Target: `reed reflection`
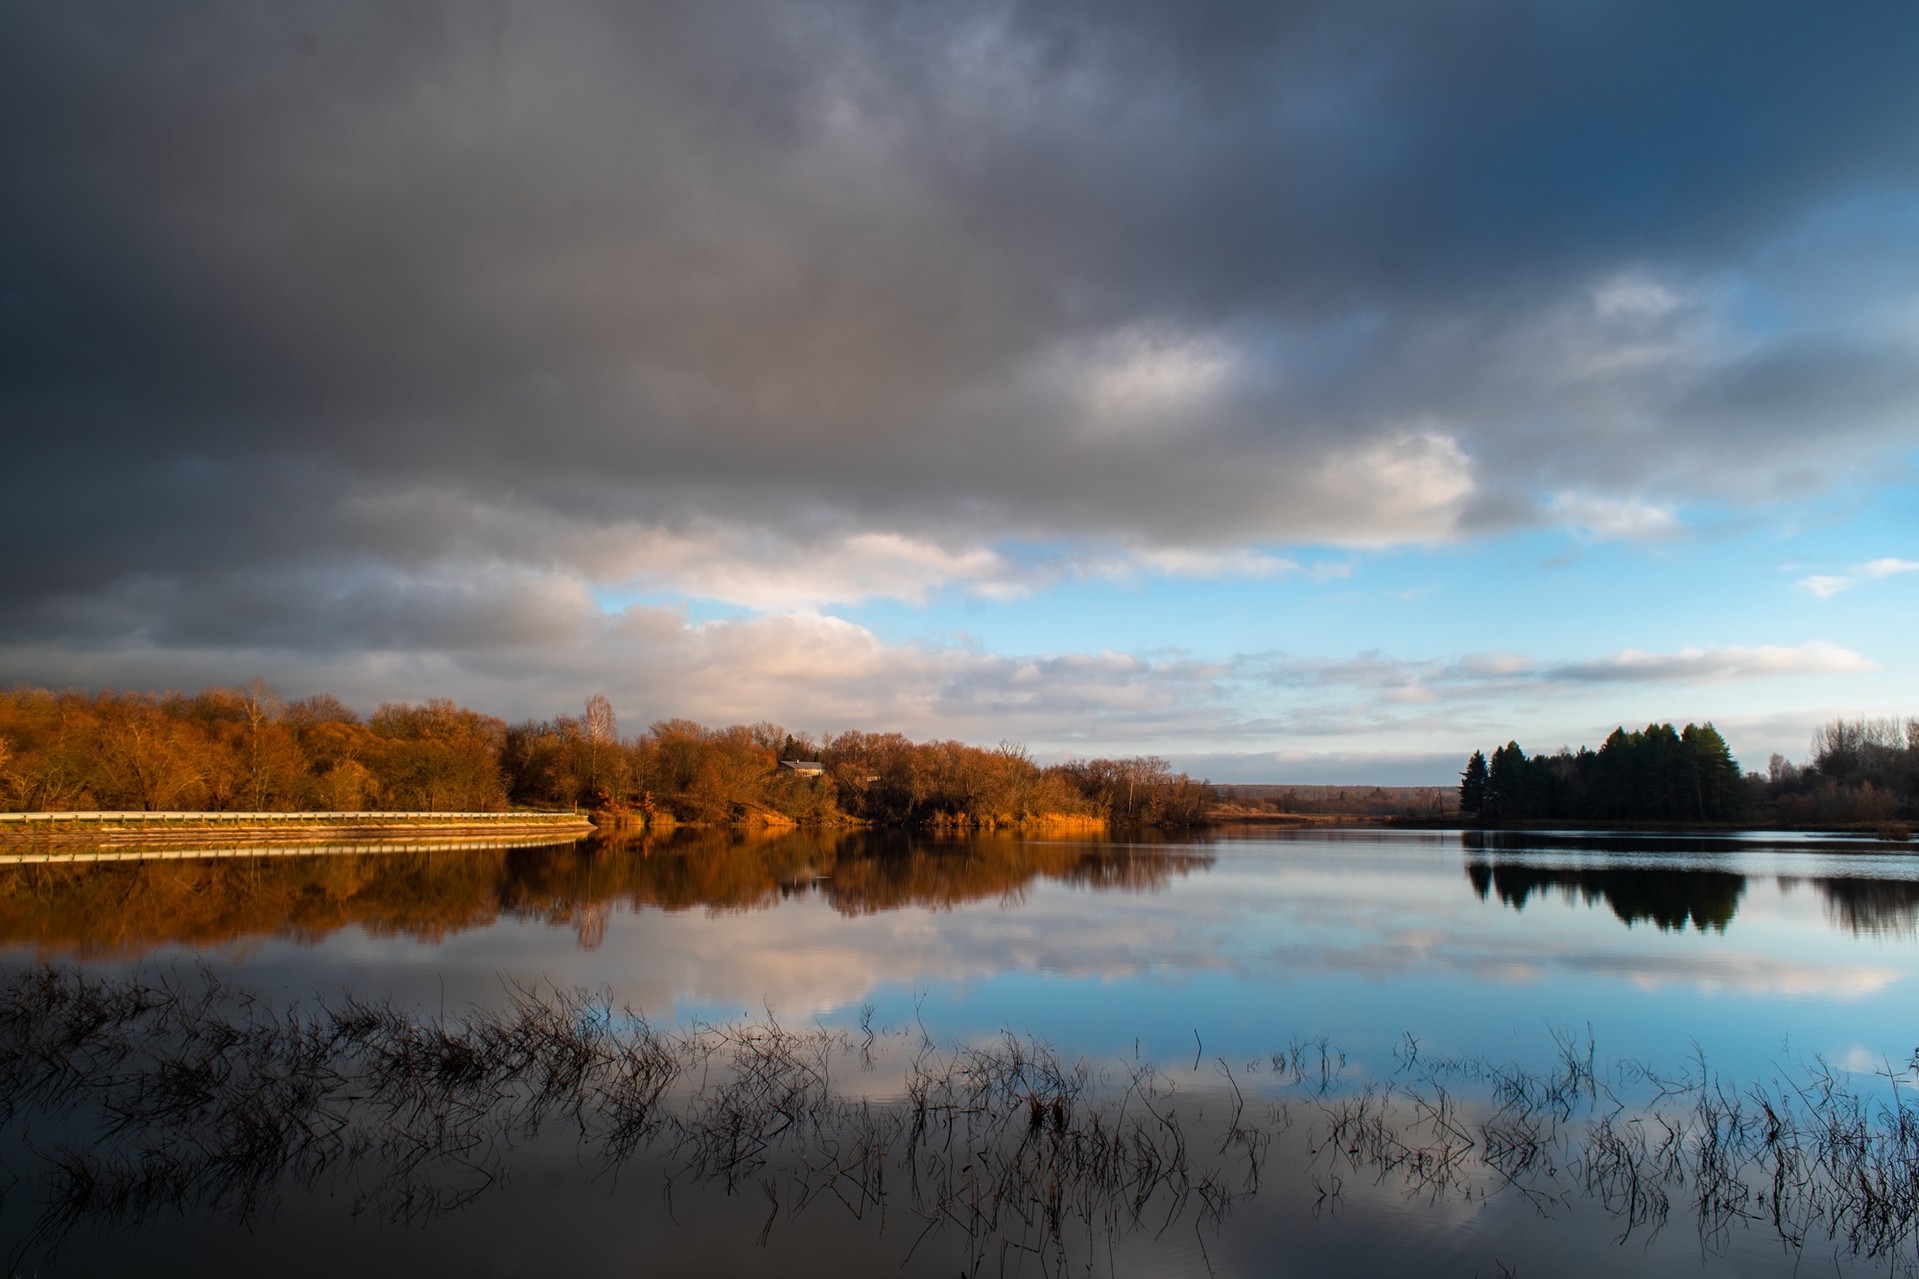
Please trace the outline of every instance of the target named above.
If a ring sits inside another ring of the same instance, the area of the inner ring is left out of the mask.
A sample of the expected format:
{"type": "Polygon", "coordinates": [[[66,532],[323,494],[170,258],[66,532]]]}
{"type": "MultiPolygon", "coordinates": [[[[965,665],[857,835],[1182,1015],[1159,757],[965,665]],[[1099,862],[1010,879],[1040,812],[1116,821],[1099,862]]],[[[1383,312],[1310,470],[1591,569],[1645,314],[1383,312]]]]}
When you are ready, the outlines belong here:
{"type": "MultiPolygon", "coordinates": [[[[1634,1272],[1696,1275],[1702,1255],[1730,1255],[1748,1232],[1779,1246],[1773,1272],[1797,1273],[1830,1243],[1835,1272],[1848,1257],[1901,1271],[1919,1223],[1919,1112],[1900,1095],[1876,1101],[1822,1062],[1740,1088],[1704,1067],[1661,1075],[1648,1062],[1602,1062],[1591,1037],[1556,1034],[1557,1063],[1536,1073],[1490,1058],[1427,1056],[1412,1035],[1375,1071],[1356,1070],[1327,1038],[1298,1042],[1185,1083],[1142,1059],[1103,1068],[1010,1033],[985,1043],[936,1043],[921,1027],[791,1031],[770,1020],[665,1032],[610,1004],[555,990],[520,989],[502,1006],[447,1018],[349,997],[280,1009],[206,974],[100,981],[57,968],[0,975],[0,1140],[30,1207],[0,1230],[13,1274],[51,1260],[70,1236],[96,1239],[168,1217],[196,1223],[202,1242],[227,1230],[272,1232],[289,1200],[329,1200],[384,1221],[426,1226],[506,1186],[519,1166],[577,1203],[587,1181],[626,1171],[662,1195],[670,1223],[717,1200],[768,1200],[758,1242],[813,1252],[801,1215],[812,1203],[840,1229],[823,1267],[780,1266],[793,1274],[899,1273],[931,1236],[943,1271],[980,1274],[1012,1252],[1040,1273],[1118,1271],[1131,1246],[1185,1227],[1217,1239],[1231,1226],[1293,1219],[1262,1241],[1242,1235],[1225,1257],[1294,1252],[1314,1225],[1284,1207],[1309,1205],[1312,1222],[1376,1193],[1435,1210],[1506,1195],[1589,1240],[1578,1274],[1616,1274],[1622,1245],[1637,1234],[1634,1272]],[[864,1081],[876,1061],[895,1063],[902,1087],[878,1099],[833,1081],[864,1081]],[[1697,1235],[1658,1257],[1652,1247],[1668,1223],[1692,1221],[1697,1235]]],[[[647,1245],[674,1268],[710,1271],[710,1238],[656,1227],[647,1245]]],[[[590,1240],[660,1220],[649,1194],[609,1198],[590,1240]]],[[[1394,1273],[1408,1263],[1351,1234],[1332,1243],[1351,1272],[1394,1273]]],[[[542,1200],[521,1194],[492,1203],[521,1229],[541,1230],[542,1200]]],[[[341,1256],[327,1271],[414,1273],[404,1260],[341,1256]]],[[[1458,1243],[1437,1232],[1420,1241],[1458,1274],[1458,1243]]],[[[201,1256],[157,1256],[145,1269],[200,1273],[201,1256]]],[[[551,1268],[582,1270],[577,1250],[551,1268]]]]}
{"type": "Polygon", "coordinates": [[[1007,837],[935,838],[897,832],[807,831],[758,836],[729,831],[684,830],[661,836],[600,839],[533,848],[456,850],[19,866],[0,871],[0,944],[95,959],[132,959],[165,945],[201,946],[272,937],[312,945],[349,926],[374,936],[436,941],[509,918],[574,928],[586,948],[600,943],[612,913],[619,909],[762,911],[796,898],[816,898],[854,917],[910,907],[949,909],[976,902],[1018,902],[1036,881],[1053,881],[1097,891],[1151,892],[1212,862],[1212,855],[1181,848],[1066,841],[1030,842],[1007,837]]]}

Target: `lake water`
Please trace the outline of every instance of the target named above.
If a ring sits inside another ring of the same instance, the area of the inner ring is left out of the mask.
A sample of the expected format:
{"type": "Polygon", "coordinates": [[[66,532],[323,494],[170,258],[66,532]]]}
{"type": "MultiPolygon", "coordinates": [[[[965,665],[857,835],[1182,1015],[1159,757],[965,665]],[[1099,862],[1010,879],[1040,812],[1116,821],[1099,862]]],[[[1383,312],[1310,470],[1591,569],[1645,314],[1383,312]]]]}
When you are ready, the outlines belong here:
{"type": "Polygon", "coordinates": [[[186,1026],[200,1074],[188,1089],[174,1049],[48,1046],[49,1004],[13,1013],[16,1079],[63,1052],[85,1059],[13,1104],[0,1226],[19,1274],[202,1273],[210,1266],[304,1274],[527,1273],[1255,1273],[1614,1274],[1905,1273],[1916,1263],[1898,1151],[1919,1157],[1911,1068],[1919,1035],[1919,856],[1871,841],[1245,829],[1129,842],[830,833],[751,838],[715,833],[553,846],[0,867],[0,942],[13,981],[41,964],[105,982],[224,987],[218,1014],[252,1029],[223,1038],[186,1026]],[[633,1121],[631,1069],[605,1063],[557,1103],[412,1044],[402,1080],[393,1047],[412,1029],[520,1016],[540,1003],[612,1044],[672,1059],[633,1121]],[[1822,1187],[1812,1129],[1844,1112],[1892,1180],[1880,1197],[1822,1187]],[[329,1022],[330,1052],[356,1034],[352,1071],[318,1057],[273,1018],[354,1001],[385,1008],[389,1022],[329,1022]],[[316,1137],[267,1141],[241,1121],[267,1097],[316,1137]],[[1811,1108],[1783,1139],[1767,1106],[1811,1108]],[[289,1099],[296,1074],[330,1099],[289,1099]]]}

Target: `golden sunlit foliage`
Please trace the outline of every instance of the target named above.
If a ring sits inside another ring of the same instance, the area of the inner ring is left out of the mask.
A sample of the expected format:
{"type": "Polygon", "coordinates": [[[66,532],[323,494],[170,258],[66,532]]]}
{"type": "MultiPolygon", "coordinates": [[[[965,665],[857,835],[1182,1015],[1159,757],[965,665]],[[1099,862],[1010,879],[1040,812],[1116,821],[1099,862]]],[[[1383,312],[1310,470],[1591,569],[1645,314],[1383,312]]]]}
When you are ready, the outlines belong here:
{"type": "Polygon", "coordinates": [[[671,816],[681,821],[782,825],[822,825],[851,820],[880,825],[977,829],[1038,826],[1091,829],[1104,824],[1176,825],[1200,823],[1213,792],[1155,758],[1078,761],[1042,768],[1020,747],[1006,742],[987,749],[949,740],[916,743],[898,733],[845,732],[820,740],[767,723],[710,728],[682,719],[661,720],[636,737],[621,739],[604,711],[597,731],[593,715],[516,725],[507,731],[504,763],[513,802],[532,805],[581,805],[671,816]]]}
{"type": "Polygon", "coordinates": [[[1013,743],[984,748],[953,741],[914,742],[896,733],[845,732],[821,741],[766,723],[711,728],[683,719],[661,720],[634,737],[622,737],[605,697],[590,698],[583,714],[510,725],[442,699],[382,705],[366,719],[325,693],[286,703],[258,682],[197,693],[58,692],[22,687],[0,693],[0,810],[480,811],[507,807],[588,808],[647,820],[778,826],[817,826],[847,823],[973,829],[1195,824],[1202,820],[1213,792],[1155,758],[1079,760],[1044,768],[1013,743]]]}
{"type": "Polygon", "coordinates": [[[322,696],[286,704],[257,681],[244,689],[207,689],[194,696],[110,691],[94,694],[19,688],[0,693],[0,740],[6,743],[6,759],[0,766],[0,807],[10,810],[354,811],[358,810],[475,811],[505,807],[506,792],[499,766],[505,723],[438,699],[419,705],[385,704],[367,722],[335,699],[322,696]]]}

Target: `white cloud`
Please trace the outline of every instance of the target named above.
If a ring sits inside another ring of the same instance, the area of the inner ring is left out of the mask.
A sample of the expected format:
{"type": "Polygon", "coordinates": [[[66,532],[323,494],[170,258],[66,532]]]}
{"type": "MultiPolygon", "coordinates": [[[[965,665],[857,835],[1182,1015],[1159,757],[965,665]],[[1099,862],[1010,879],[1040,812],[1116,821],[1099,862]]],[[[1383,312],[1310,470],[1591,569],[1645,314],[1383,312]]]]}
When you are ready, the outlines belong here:
{"type": "Polygon", "coordinates": [[[1307,567],[1295,560],[1253,548],[1140,547],[1113,556],[1078,562],[1075,570],[1087,578],[1127,579],[1146,574],[1175,578],[1215,580],[1226,579],[1259,579],[1302,574],[1318,581],[1350,575],[1350,565],[1327,561],[1307,567]]]}
{"type": "Polygon", "coordinates": [[[1256,548],[1141,545],[1085,557],[1072,551],[1014,556],[987,544],[948,546],[895,533],[869,532],[811,540],[784,537],[769,532],[704,527],[688,532],[632,528],[601,538],[619,548],[586,557],[612,569],[619,587],[633,594],[674,594],[766,611],[810,610],[880,598],[923,604],[938,591],[953,589],[1002,604],[1022,599],[1067,577],[1120,581],[1150,577],[1210,580],[1253,580],[1298,575],[1321,581],[1349,576],[1351,566],[1333,561],[1309,565],[1256,548]]]}
{"type": "Polygon", "coordinates": [[[1875,1050],[1863,1044],[1854,1043],[1842,1053],[1834,1055],[1834,1062],[1841,1068],[1856,1075],[1879,1075],[1895,1078],[1904,1084],[1913,1073],[1908,1065],[1911,1058],[1896,1056],[1883,1050],[1875,1050]]]}
{"type": "Polygon", "coordinates": [[[1603,318],[1659,319],[1685,305],[1685,299],[1671,287],[1642,273],[1626,273],[1606,278],[1592,289],[1593,310],[1603,318]]]}
{"type": "Polygon", "coordinates": [[[607,598],[685,597],[766,612],[809,611],[881,598],[921,605],[940,592],[957,591],[1002,604],[1024,599],[1068,578],[1127,581],[1143,578],[1251,580],[1297,575],[1320,581],[1349,576],[1352,567],[1339,561],[1302,562],[1252,546],[1139,541],[1088,547],[1071,543],[1060,549],[1010,551],[976,531],[938,539],[879,528],[857,529],[836,520],[819,527],[763,525],[703,518],[670,524],[567,516],[526,507],[468,501],[453,493],[417,488],[355,494],[349,501],[354,522],[376,539],[406,544],[410,554],[392,557],[403,573],[461,580],[476,562],[504,571],[569,578],[607,598]]]}
{"type": "Polygon", "coordinates": [[[1190,753],[1182,755],[1178,764],[1196,776],[1205,776],[1220,784],[1265,784],[1411,786],[1448,785],[1455,781],[1461,765],[1456,753],[1421,753],[1401,751],[1307,751],[1289,749],[1272,751],[1190,753]]]}
{"type": "Polygon", "coordinates": [[[897,533],[863,532],[806,539],[748,528],[701,523],[680,530],[627,525],[583,536],[594,545],[576,547],[573,558],[605,575],[601,579],[635,593],[682,595],[765,611],[806,609],[879,597],[921,603],[938,590],[955,586],[997,599],[1017,598],[1030,587],[1030,573],[993,549],[980,545],[950,547],[897,533]]]}
{"type": "Polygon", "coordinates": [[[1081,388],[1080,397],[1090,412],[1090,426],[1097,431],[1164,430],[1190,424],[1229,383],[1237,358],[1227,342],[1202,336],[1132,328],[1099,343],[1074,373],[1081,388]]]}
{"type": "Polygon", "coordinates": [[[1877,669],[1877,664],[1851,650],[1821,641],[1811,641],[1794,646],[1736,646],[1690,647],[1670,653],[1654,653],[1628,648],[1611,657],[1559,665],[1541,673],[1548,679],[1582,682],[1669,682],[1702,683],[1809,674],[1849,674],[1877,669]]]}
{"type": "Polygon", "coordinates": [[[1176,548],[1137,551],[1132,559],[1149,570],[1168,576],[1206,578],[1259,578],[1302,571],[1301,565],[1293,560],[1250,549],[1213,550],[1176,548]]]}
{"type": "Polygon", "coordinates": [[[1919,570],[1919,562],[1891,557],[1883,557],[1854,566],[1842,575],[1814,575],[1803,578],[1797,584],[1798,588],[1809,592],[1823,600],[1865,583],[1919,570]]]}
{"type": "Polygon", "coordinates": [[[1536,662],[1519,654],[1500,652],[1468,654],[1455,664],[1455,670],[1465,677],[1479,679],[1496,679],[1530,675],[1536,668],[1536,662]]]}
{"type": "Polygon", "coordinates": [[[1328,512],[1325,541],[1352,546],[1374,546],[1410,541],[1446,542],[1457,535],[1460,516],[1475,490],[1472,461],[1456,437],[1435,427],[1409,427],[1322,459],[1308,487],[1316,504],[1328,512]]]}
{"type": "Polygon", "coordinates": [[[1682,531],[1685,526],[1671,507],[1643,499],[1560,492],[1553,496],[1547,506],[1551,515],[1563,524],[1597,538],[1612,540],[1652,540],[1670,537],[1682,531]]]}
{"type": "Polygon", "coordinates": [[[1853,674],[1879,669],[1876,663],[1853,651],[1822,641],[1809,641],[1795,646],[1693,646],[1664,654],[1629,648],[1609,656],[1554,663],[1510,652],[1471,653],[1452,659],[1400,659],[1373,651],[1342,659],[1305,659],[1265,655],[1242,659],[1240,673],[1277,685],[1299,687],[1350,687],[1370,690],[1383,700],[1404,704],[1430,703],[1443,697],[1482,696],[1491,693],[1590,684],[1717,683],[1812,674],[1853,674]]]}

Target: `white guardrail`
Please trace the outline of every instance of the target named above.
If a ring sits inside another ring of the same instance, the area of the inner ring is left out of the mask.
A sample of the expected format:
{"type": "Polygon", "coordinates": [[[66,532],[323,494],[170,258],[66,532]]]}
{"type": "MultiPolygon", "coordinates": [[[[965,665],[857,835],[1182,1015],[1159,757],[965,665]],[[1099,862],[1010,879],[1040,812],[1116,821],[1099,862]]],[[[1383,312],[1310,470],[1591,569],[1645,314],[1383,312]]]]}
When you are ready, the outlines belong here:
{"type": "Polygon", "coordinates": [[[534,819],[579,818],[581,814],[568,810],[499,812],[317,811],[295,812],[101,811],[43,812],[0,812],[0,823],[101,822],[119,822],[124,823],[186,821],[209,823],[266,822],[321,822],[345,819],[376,819],[396,821],[488,819],[498,821],[534,819]]]}

